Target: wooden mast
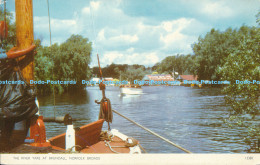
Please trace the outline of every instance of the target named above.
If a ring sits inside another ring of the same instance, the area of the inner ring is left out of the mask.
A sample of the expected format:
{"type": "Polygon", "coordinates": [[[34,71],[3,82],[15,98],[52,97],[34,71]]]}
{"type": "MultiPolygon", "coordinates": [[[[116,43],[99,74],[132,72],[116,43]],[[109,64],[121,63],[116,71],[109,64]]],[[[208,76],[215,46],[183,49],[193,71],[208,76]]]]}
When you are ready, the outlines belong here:
{"type": "MultiPolygon", "coordinates": [[[[34,40],[33,29],[33,5],[32,0],[15,0],[16,20],[16,27],[17,45],[17,49],[19,50],[27,48],[32,45],[34,40]]],[[[29,84],[30,80],[34,80],[34,61],[33,52],[25,56],[19,58],[18,61],[22,61],[20,60],[26,61],[26,64],[20,68],[23,76],[27,82],[29,84]]]]}
{"type": "MultiPolygon", "coordinates": [[[[20,50],[25,49],[29,47],[33,44],[34,37],[33,36],[33,19],[32,0],[15,0],[16,18],[16,27],[17,45],[17,49],[20,50]]],[[[32,52],[20,57],[17,59],[22,75],[27,83],[30,84],[30,80],[34,80],[34,63],[33,50],[32,52]]],[[[11,139],[10,141],[14,144],[11,144],[15,146],[18,145],[23,144],[27,134],[27,120],[23,120],[15,124],[14,129],[10,138],[11,139]]]]}

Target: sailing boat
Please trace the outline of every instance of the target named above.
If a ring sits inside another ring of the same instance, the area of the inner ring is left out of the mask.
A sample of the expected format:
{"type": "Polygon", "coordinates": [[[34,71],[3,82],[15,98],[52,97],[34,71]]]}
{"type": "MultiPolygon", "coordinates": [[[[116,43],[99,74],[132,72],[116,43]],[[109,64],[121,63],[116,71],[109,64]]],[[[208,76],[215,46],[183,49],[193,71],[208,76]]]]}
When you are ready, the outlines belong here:
{"type": "MultiPolygon", "coordinates": [[[[15,153],[24,152],[40,152],[44,153],[49,152],[65,152],[96,153],[141,153],[138,141],[125,135],[114,129],[111,130],[109,123],[112,122],[112,110],[110,100],[105,97],[105,86],[101,84],[100,88],[102,91],[103,97],[101,101],[96,103],[100,104],[100,111],[99,120],[88,124],[76,129],[74,129],[72,122],[74,121],[70,115],[66,115],[62,120],[67,127],[66,133],[54,137],[47,140],[43,116],[40,116],[38,102],[35,94],[34,87],[29,85],[29,81],[34,79],[33,70],[34,66],[33,62],[34,50],[35,46],[33,44],[33,21],[32,0],[15,0],[16,12],[17,47],[0,56],[3,60],[1,67],[1,80],[7,79],[25,82],[26,83],[16,84],[15,89],[11,84],[1,85],[1,98],[0,103],[1,107],[0,120],[0,139],[2,143],[0,146],[0,150],[11,149],[8,144],[18,140],[18,143],[11,146],[16,148],[10,150],[15,153]],[[108,130],[102,131],[104,122],[108,123],[108,130]]],[[[61,122],[54,119],[53,122],[61,122]]]]}

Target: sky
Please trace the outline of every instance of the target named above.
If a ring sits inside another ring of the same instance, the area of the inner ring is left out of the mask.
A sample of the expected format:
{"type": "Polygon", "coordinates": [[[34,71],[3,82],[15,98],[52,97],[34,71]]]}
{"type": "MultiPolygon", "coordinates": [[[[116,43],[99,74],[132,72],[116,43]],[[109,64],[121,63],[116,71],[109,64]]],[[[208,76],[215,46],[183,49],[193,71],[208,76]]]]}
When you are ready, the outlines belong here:
{"type": "MultiPolygon", "coordinates": [[[[238,28],[243,25],[253,26],[257,26],[255,16],[260,10],[260,0],[49,0],[51,24],[52,44],[56,43],[60,44],[64,42],[73,34],[78,34],[89,39],[92,43],[93,49],[91,57],[92,59],[90,66],[97,66],[97,61],[96,54],[98,53],[100,58],[101,66],[105,66],[112,63],[119,64],[136,64],[148,66],[152,66],[163,59],[168,56],[179,54],[192,54],[192,44],[197,42],[199,36],[203,36],[213,28],[224,31],[228,28],[238,28]]],[[[36,39],[41,39],[44,46],[50,46],[48,14],[47,0],[33,0],[34,26],[34,34],[36,39]]],[[[15,13],[15,0],[7,0],[7,10],[15,13]]]]}

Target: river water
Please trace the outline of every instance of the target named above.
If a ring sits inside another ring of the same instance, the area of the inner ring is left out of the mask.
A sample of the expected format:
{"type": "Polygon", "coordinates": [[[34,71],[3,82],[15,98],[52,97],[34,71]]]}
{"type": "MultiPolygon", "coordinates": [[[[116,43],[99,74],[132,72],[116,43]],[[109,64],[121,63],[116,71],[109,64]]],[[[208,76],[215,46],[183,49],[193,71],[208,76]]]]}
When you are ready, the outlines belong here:
{"type": "MultiPolygon", "coordinates": [[[[222,117],[226,117],[228,113],[221,90],[216,88],[212,89],[196,89],[188,87],[176,86],[154,86],[152,87],[143,87],[143,94],[139,95],[131,95],[121,96],[120,91],[118,87],[107,87],[106,92],[106,96],[111,99],[112,108],[131,119],[148,128],[175,143],[195,153],[245,153],[247,148],[240,134],[245,134],[245,130],[228,128],[222,121],[222,117]]],[[[93,101],[102,99],[101,91],[96,87],[87,87],[85,91],[77,92],[73,94],[64,94],[56,96],[56,104],[55,109],[56,115],[64,115],[68,113],[74,118],[80,119],[74,122],[74,126],[81,126],[97,120],[99,112],[99,106],[93,101]]],[[[114,113],[114,119],[111,128],[117,129],[121,132],[140,141],[140,144],[145,148],[148,153],[183,153],[183,152],[142,129],[114,113]]],[[[39,96],[40,109],[40,113],[47,117],[54,116],[53,96],[39,96]]],[[[46,126],[47,138],[49,138],[65,132],[65,125],[56,123],[45,123],[46,126]]],[[[106,123],[103,128],[107,128],[106,123]]]]}

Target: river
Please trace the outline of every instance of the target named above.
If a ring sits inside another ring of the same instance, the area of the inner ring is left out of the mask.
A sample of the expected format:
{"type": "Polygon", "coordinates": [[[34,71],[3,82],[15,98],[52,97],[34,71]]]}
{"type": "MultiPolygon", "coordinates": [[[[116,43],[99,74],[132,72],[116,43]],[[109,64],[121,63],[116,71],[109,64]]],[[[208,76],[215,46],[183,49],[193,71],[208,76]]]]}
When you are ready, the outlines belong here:
{"type": "MultiPolygon", "coordinates": [[[[245,133],[245,130],[228,128],[222,121],[222,117],[228,116],[228,111],[224,101],[224,97],[218,88],[202,89],[197,89],[188,87],[176,86],[156,86],[150,87],[143,87],[143,94],[139,95],[131,95],[121,96],[120,91],[118,87],[107,87],[106,92],[106,96],[111,99],[112,108],[131,119],[146,127],[175,143],[195,153],[246,153],[247,146],[239,135],[245,133]]],[[[95,104],[95,100],[100,100],[102,97],[101,91],[96,87],[87,87],[86,91],[76,92],[73,94],[68,94],[56,95],[55,102],[56,102],[55,109],[56,115],[64,115],[68,113],[74,118],[81,119],[74,122],[75,126],[81,126],[97,120],[99,112],[99,105],[95,104]]],[[[141,145],[145,148],[148,153],[182,153],[184,152],[174,147],[114,113],[114,119],[111,128],[117,129],[121,132],[129,136],[139,140],[141,145]]],[[[53,96],[39,96],[40,109],[40,113],[47,117],[54,116],[53,96]]],[[[47,138],[49,138],[65,132],[66,129],[64,124],[52,123],[45,123],[46,127],[47,138]]],[[[107,128],[105,123],[103,127],[107,128]]]]}

